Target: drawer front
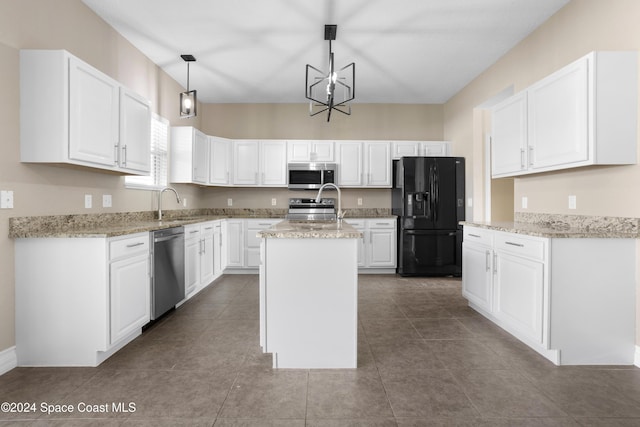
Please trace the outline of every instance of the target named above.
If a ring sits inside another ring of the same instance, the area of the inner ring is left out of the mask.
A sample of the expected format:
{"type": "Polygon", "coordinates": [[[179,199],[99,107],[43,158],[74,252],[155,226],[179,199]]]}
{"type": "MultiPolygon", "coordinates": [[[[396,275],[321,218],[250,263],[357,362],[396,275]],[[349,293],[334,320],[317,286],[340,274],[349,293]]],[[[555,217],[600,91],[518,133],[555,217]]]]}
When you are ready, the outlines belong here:
{"type": "Polygon", "coordinates": [[[140,233],[133,236],[128,236],[125,238],[110,239],[109,244],[109,259],[111,260],[144,252],[148,252],[150,247],[150,240],[149,233],[140,233]]]}
{"type": "Polygon", "coordinates": [[[493,242],[493,236],[494,232],[490,230],[486,229],[466,226],[464,226],[463,231],[463,242],[472,242],[489,246],[492,246],[493,242]]]}
{"type": "Polygon", "coordinates": [[[346,222],[353,227],[359,230],[361,230],[365,229],[366,225],[366,220],[362,219],[354,219],[348,218],[350,219],[345,219],[346,222]]]}
{"type": "Polygon", "coordinates": [[[368,228],[371,229],[391,229],[395,228],[396,223],[396,219],[370,219],[366,222],[368,223],[368,228]]]}
{"type": "Polygon", "coordinates": [[[264,219],[260,220],[255,220],[247,220],[247,247],[252,248],[259,248],[261,240],[256,234],[261,231],[269,228],[277,223],[281,221],[281,220],[264,219]]]}
{"type": "Polygon", "coordinates": [[[184,226],[184,236],[185,240],[196,238],[200,238],[201,230],[201,224],[194,224],[192,225],[188,225],[184,226]]]}
{"type": "Polygon", "coordinates": [[[546,239],[499,232],[495,236],[495,240],[494,245],[495,249],[510,253],[516,255],[532,259],[542,261],[544,260],[546,244],[546,239]]]}
{"type": "Polygon", "coordinates": [[[200,230],[203,235],[209,235],[214,233],[214,230],[215,226],[214,222],[206,222],[200,224],[200,230]]]}

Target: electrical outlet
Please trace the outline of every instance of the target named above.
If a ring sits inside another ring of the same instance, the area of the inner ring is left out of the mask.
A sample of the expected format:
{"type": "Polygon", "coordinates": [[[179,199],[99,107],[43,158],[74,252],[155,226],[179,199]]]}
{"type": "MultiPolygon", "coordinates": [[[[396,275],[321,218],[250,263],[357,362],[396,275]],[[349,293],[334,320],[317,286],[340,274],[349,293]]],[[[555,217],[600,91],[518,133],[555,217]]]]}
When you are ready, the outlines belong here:
{"type": "Polygon", "coordinates": [[[112,207],[112,196],[110,195],[103,195],[102,198],[102,206],[105,207],[112,207]]]}
{"type": "Polygon", "coordinates": [[[11,209],[14,207],[13,204],[13,191],[9,190],[2,190],[0,193],[0,208],[5,209],[11,209]]]}
{"type": "Polygon", "coordinates": [[[84,198],[84,202],[85,208],[89,209],[92,208],[92,195],[90,194],[85,194],[84,198]]]}
{"type": "Polygon", "coordinates": [[[358,198],[357,200],[357,204],[358,206],[362,206],[363,202],[363,199],[362,198],[358,198]]]}
{"type": "Polygon", "coordinates": [[[183,207],[187,207],[187,198],[185,197],[183,197],[182,200],[183,207]]]}
{"type": "Polygon", "coordinates": [[[568,198],[568,208],[571,209],[577,209],[577,199],[575,195],[569,195],[568,198]]]}
{"type": "Polygon", "coordinates": [[[232,198],[228,198],[227,201],[227,206],[231,206],[233,205],[233,201],[232,198]]]}
{"type": "Polygon", "coordinates": [[[473,200],[472,198],[468,198],[467,201],[467,207],[472,208],[473,206],[473,200]]]}
{"type": "Polygon", "coordinates": [[[521,205],[522,209],[527,209],[528,207],[528,197],[526,196],[522,196],[521,201],[521,205]]]}
{"type": "Polygon", "coordinates": [[[277,204],[277,200],[276,198],[272,198],[271,200],[271,204],[272,206],[276,206],[277,204]]]}

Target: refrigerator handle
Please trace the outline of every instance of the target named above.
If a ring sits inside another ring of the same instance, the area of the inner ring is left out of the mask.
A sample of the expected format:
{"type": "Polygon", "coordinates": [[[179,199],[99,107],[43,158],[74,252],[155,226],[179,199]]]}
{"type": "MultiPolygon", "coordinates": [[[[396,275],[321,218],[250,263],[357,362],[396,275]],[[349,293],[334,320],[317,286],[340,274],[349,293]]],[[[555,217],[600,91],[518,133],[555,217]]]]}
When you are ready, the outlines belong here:
{"type": "Polygon", "coordinates": [[[433,216],[433,220],[437,222],[437,216],[439,200],[439,172],[437,167],[437,163],[432,166],[432,190],[433,216]]]}

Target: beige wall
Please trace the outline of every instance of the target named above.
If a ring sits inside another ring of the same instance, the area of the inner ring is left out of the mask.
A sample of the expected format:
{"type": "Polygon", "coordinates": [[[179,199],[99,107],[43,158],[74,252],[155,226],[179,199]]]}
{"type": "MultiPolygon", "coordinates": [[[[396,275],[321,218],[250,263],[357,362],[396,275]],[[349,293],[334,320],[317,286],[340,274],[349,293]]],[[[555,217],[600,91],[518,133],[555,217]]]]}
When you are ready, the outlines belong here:
{"type": "MultiPolygon", "coordinates": [[[[157,205],[154,192],[124,189],[124,177],[84,168],[74,169],[41,164],[22,164],[19,160],[19,50],[23,48],[52,49],[65,49],[151,100],[153,110],[170,121],[172,125],[193,125],[209,134],[238,138],[361,139],[443,139],[443,106],[415,105],[356,105],[351,117],[335,115],[329,124],[321,117],[310,118],[307,114],[307,104],[249,105],[201,105],[199,118],[185,120],[178,118],[177,97],[182,88],[97,16],[79,0],[18,0],[0,2],[0,146],[0,190],[14,190],[15,208],[11,210],[0,210],[0,329],[0,352],[15,345],[13,241],[8,238],[8,218],[22,216],[137,211],[153,210],[157,205]],[[113,208],[99,208],[102,194],[112,194],[113,208]],[[94,209],[84,209],[84,194],[93,194],[94,209]]],[[[193,185],[175,185],[181,195],[187,198],[189,208],[224,207],[228,198],[233,198],[235,207],[270,207],[272,198],[277,198],[279,208],[285,208],[290,193],[285,189],[264,189],[201,188],[193,185]]],[[[345,207],[355,207],[357,197],[363,197],[363,207],[390,207],[389,190],[344,190],[345,207]]],[[[167,196],[164,200],[165,208],[172,209],[179,207],[167,196]]]]}
{"type": "MultiPolygon", "coordinates": [[[[474,123],[474,108],[512,84],[516,92],[589,52],[595,50],[640,50],[640,27],[637,22],[640,15],[640,3],[636,0],[573,0],[449,101],[445,104],[444,117],[445,139],[451,140],[459,154],[467,157],[467,167],[473,169],[467,173],[475,178],[483,176],[477,172],[483,165],[483,151],[478,148],[482,141],[482,127],[474,123]]],[[[607,166],[583,168],[522,177],[514,180],[515,211],[546,213],[640,217],[640,198],[635,196],[640,186],[640,165],[627,166],[607,166]],[[577,210],[569,210],[567,200],[569,194],[577,195],[577,210]],[[528,196],[528,210],[521,209],[519,201],[522,196],[528,196]]],[[[476,198],[485,196],[481,179],[474,179],[472,193],[476,198]]],[[[482,211],[478,208],[474,210],[474,219],[482,219],[482,211]]],[[[640,314],[639,316],[636,342],[640,343],[640,314]]]]}

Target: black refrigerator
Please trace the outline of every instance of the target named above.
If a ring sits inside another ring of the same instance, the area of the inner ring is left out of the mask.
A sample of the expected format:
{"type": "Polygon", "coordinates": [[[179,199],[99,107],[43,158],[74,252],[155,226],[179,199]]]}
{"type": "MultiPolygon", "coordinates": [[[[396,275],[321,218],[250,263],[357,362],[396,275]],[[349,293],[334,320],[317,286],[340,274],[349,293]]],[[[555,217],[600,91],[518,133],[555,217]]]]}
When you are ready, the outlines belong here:
{"type": "Polygon", "coordinates": [[[398,217],[398,253],[397,273],[403,276],[462,276],[462,227],[458,224],[465,219],[465,163],[462,157],[404,157],[394,162],[394,182],[392,192],[392,213],[398,217]]]}

